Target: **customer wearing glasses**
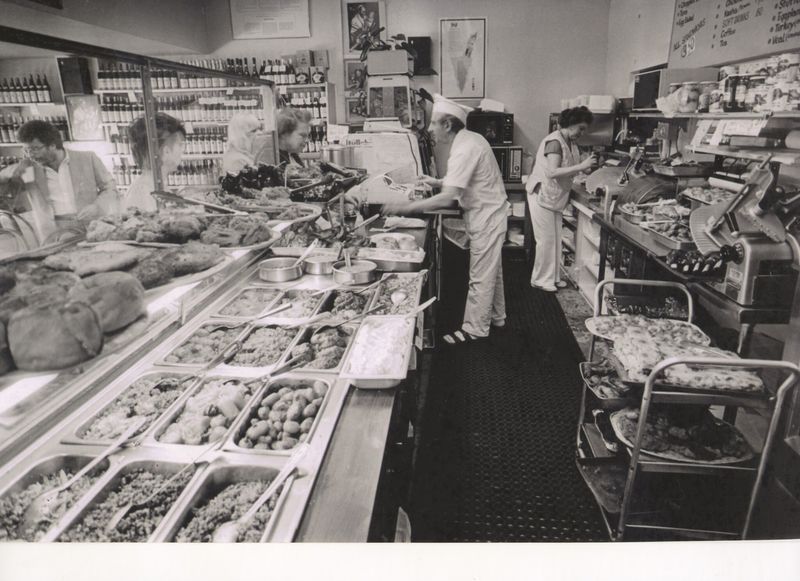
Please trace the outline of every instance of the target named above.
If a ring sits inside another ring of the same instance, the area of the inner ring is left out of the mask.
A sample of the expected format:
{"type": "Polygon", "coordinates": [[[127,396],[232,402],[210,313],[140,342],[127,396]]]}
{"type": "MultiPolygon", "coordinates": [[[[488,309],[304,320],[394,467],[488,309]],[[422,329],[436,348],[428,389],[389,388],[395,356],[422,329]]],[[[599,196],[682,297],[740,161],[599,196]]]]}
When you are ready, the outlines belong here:
{"type": "Polygon", "coordinates": [[[46,121],[32,120],[22,125],[18,131],[17,141],[23,144],[25,158],[17,164],[4,169],[0,174],[0,189],[7,198],[13,198],[12,207],[33,224],[40,243],[55,230],[78,226],[82,223],[101,216],[121,212],[120,197],[113,178],[96,154],[90,151],[77,151],[64,149],[61,135],[56,127],[46,121]]]}

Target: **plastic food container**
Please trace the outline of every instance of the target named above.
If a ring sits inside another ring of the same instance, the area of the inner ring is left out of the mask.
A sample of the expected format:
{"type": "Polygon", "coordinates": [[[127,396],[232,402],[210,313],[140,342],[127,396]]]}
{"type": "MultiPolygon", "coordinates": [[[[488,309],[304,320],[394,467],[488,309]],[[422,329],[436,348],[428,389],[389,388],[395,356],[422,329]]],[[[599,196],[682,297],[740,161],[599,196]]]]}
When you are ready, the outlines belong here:
{"type": "Polygon", "coordinates": [[[298,261],[294,258],[278,257],[264,260],[259,263],[258,274],[260,279],[269,282],[273,282],[277,283],[295,280],[301,277],[303,273],[303,264],[294,264],[298,261]]]}

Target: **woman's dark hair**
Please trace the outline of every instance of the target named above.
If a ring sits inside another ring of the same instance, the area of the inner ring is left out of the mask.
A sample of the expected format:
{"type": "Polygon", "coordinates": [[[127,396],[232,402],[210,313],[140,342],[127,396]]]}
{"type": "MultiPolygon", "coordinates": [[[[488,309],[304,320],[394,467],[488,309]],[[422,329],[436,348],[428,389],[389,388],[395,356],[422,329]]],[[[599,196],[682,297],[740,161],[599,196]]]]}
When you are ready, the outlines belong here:
{"type": "Polygon", "coordinates": [[[591,124],[593,120],[593,114],[587,107],[583,106],[565,109],[559,115],[558,123],[561,128],[565,128],[582,123],[591,124]]]}
{"type": "Polygon", "coordinates": [[[63,149],[63,145],[61,136],[57,128],[48,122],[40,120],[32,120],[23,124],[19,129],[17,135],[17,141],[20,143],[31,143],[34,139],[38,139],[45,146],[55,145],[57,149],[63,149]]]}
{"type": "MultiPolygon", "coordinates": [[[[131,152],[138,167],[149,167],[148,143],[147,138],[146,125],[144,117],[140,117],[129,127],[129,135],[131,146],[131,152]]],[[[183,124],[179,120],[164,113],[158,112],[155,116],[155,121],[158,144],[159,148],[163,147],[167,140],[174,135],[179,133],[186,137],[186,131],[183,124]]]]}
{"type": "Polygon", "coordinates": [[[279,110],[277,117],[277,123],[278,137],[288,135],[294,132],[300,124],[309,124],[313,118],[310,112],[304,109],[298,109],[290,107],[285,107],[279,110]]]}

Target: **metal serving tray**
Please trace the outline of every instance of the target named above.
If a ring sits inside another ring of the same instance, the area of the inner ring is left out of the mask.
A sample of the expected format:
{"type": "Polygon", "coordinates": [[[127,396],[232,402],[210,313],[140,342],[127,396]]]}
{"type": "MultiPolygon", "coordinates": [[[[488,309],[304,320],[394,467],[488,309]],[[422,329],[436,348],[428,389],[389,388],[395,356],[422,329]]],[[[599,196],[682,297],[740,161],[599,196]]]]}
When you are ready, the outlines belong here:
{"type": "Polygon", "coordinates": [[[246,286],[212,314],[211,317],[217,317],[229,320],[235,320],[248,319],[259,315],[269,310],[276,301],[280,298],[283,293],[279,288],[252,286],[246,286]],[[225,309],[233,303],[242,295],[247,292],[270,293],[274,293],[274,295],[269,301],[265,303],[259,311],[248,314],[234,315],[224,313],[225,309]]]}
{"type": "MultiPolygon", "coordinates": [[[[139,469],[145,469],[151,472],[169,477],[172,476],[185,467],[186,463],[167,460],[133,460],[122,464],[114,471],[107,473],[91,494],[87,494],[76,507],[74,507],[66,517],[68,521],[65,526],[57,528],[55,536],[46,540],[60,541],[63,534],[73,526],[80,523],[94,508],[98,504],[104,501],[111,492],[116,489],[122,477],[130,472],[139,469]]],[[[184,489],[177,497],[165,514],[150,534],[144,541],[151,542],[159,536],[161,530],[169,521],[179,502],[182,493],[192,485],[192,480],[198,477],[198,468],[195,468],[195,472],[184,489]]]]}
{"type": "MultiPolygon", "coordinates": [[[[357,331],[358,325],[344,325],[336,329],[345,331],[349,336],[341,358],[336,366],[331,368],[314,368],[306,366],[297,367],[297,372],[324,373],[338,373],[341,369],[350,349],[357,331]]],[[[306,343],[311,335],[320,325],[315,325],[304,328],[290,348],[290,352],[296,347],[306,343]]]]}
{"type": "Polygon", "coordinates": [[[197,376],[165,370],[153,370],[139,375],[132,382],[127,382],[122,390],[117,391],[115,396],[101,408],[79,424],[73,432],[62,438],[61,442],[67,444],[107,445],[124,430],[125,426],[121,425],[119,429],[119,433],[106,439],[87,439],[83,435],[96,420],[119,399],[124,395],[125,391],[135,383],[150,376],[172,377],[188,379],[183,384],[176,388],[180,393],[169,405],[152,416],[139,432],[141,440],[146,439],[152,427],[158,424],[159,418],[168,413],[181,400],[183,395],[190,392],[199,380],[197,376]]]}
{"type": "MultiPolygon", "coordinates": [[[[589,382],[589,378],[591,375],[592,362],[581,362],[579,365],[580,374],[586,386],[596,397],[598,401],[598,405],[601,409],[612,410],[621,409],[630,405],[632,397],[630,391],[624,394],[621,394],[617,397],[610,397],[606,395],[594,385],[589,382]]],[[[631,386],[627,382],[622,382],[631,390],[631,386]]]]}
{"type": "Polygon", "coordinates": [[[248,325],[244,324],[240,321],[228,320],[205,320],[181,330],[175,338],[169,345],[165,345],[164,349],[160,349],[160,354],[157,355],[156,364],[174,368],[192,369],[195,370],[211,363],[214,359],[196,362],[170,362],[166,361],[166,357],[183,345],[199,330],[204,327],[227,326],[238,331],[236,334],[232,334],[233,339],[230,340],[221,351],[215,354],[215,358],[220,357],[234,345],[247,333],[248,325]]]}
{"type": "MultiPolygon", "coordinates": [[[[321,306],[328,297],[328,293],[324,293],[311,298],[315,301],[312,309],[309,314],[301,317],[297,317],[285,316],[288,310],[262,320],[266,322],[278,324],[294,324],[301,323],[316,315],[321,306]]],[[[272,306],[276,308],[285,300],[293,301],[297,296],[298,292],[318,292],[318,289],[308,288],[297,288],[293,287],[284,291],[281,297],[272,306]]]]}
{"type": "MultiPolygon", "coordinates": [[[[318,310],[318,313],[329,312],[331,311],[338,294],[344,292],[356,292],[363,289],[365,287],[356,287],[349,286],[345,287],[340,287],[330,291],[330,292],[318,310]]],[[[374,289],[361,294],[363,294],[366,298],[365,304],[360,313],[364,312],[369,308],[373,301],[376,290],[374,289]]],[[[336,314],[325,320],[323,324],[331,324],[344,319],[340,314],[336,314]]]]}
{"type": "MultiPolygon", "coordinates": [[[[272,481],[280,469],[271,467],[226,463],[218,459],[200,477],[191,483],[184,492],[172,518],[161,530],[154,540],[160,542],[166,541],[177,542],[176,538],[181,529],[191,521],[194,515],[195,509],[207,503],[223,491],[226,486],[237,483],[261,480],[262,479],[272,481]]],[[[295,477],[289,477],[285,482],[259,542],[266,542],[271,538],[283,506],[290,492],[295,477]]],[[[193,540],[189,542],[204,542],[197,540],[193,540]]],[[[246,506],[245,511],[250,507],[246,506]]]]}
{"type": "Polygon", "coordinates": [[[239,411],[236,417],[231,420],[226,433],[221,440],[225,440],[229,435],[232,428],[237,422],[240,417],[247,410],[252,399],[260,390],[260,386],[257,381],[250,378],[213,374],[213,376],[206,376],[196,383],[190,391],[186,393],[165,413],[159,419],[153,426],[143,443],[147,446],[153,446],[168,449],[174,449],[175,447],[188,448],[200,450],[209,446],[212,442],[207,441],[197,444],[170,443],[159,441],[169,426],[175,423],[184,411],[188,400],[200,393],[206,384],[215,381],[236,382],[240,384],[249,386],[251,393],[246,399],[245,404],[239,411]]]}
{"type": "Polygon", "coordinates": [[[289,378],[276,378],[271,381],[258,392],[251,400],[246,412],[239,417],[229,433],[227,443],[223,446],[223,450],[245,454],[289,456],[293,450],[268,450],[240,447],[237,442],[243,437],[250,426],[250,420],[257,417],[257,412],[264,398],[284,387],[288,387],[294,390],[302,386],[309,385],[313,386],[324,385],[326,389],[324,396],[305,441],[310,443],[314,442],[314,436],[321,417],[325,412],[332,388],[333,382],[323,379],[307,377],[293,377],[289,378]]]}
{"type": "Polygon", "coordinates": [[[417,278],[416,283],[415,291],[410,294],[406,300],[404,307],[404,313],[397,313],[387,314],[377,311],[373,315],[395,316],[409,313],[420,304],[422,289],[428,271],[424,270],[417,273],[398,273],[384,274],[381,280],[381,284],[375,290],[371,301],[368,308],[371,309],[379,304],[382,291],[384,287],[383,281],[390,278],[409,279],[417,278]]]}
{"type": "Polygon", "coordinates": [[[409,363],[413,346],[413,336],[416,326],[414,320],[406,316],[369,316],[364,319],[353,341],[348,353],[340,374],[341,378],[350,380],[352,384],[359,388],[368,389],[386,389],[394,387],[400,383],[407,375],[409,363]],[[400,353],[401,357],[397,365],[397,369],[392,373],[384,375],[371,374],[350,369],[351,361],[357,351],[359,343],[359,336],[372,324],[377,324],[376,321],[385,321],[389,319],[410,321],[407,330],[399,345],[407,345],[406,349],[400,353]]]}
{"type": "Polygon", "coordinates": [[[236,375],[249,378],[264,376],[269,373],[286,359],[288,354],[296,343],[301,333],[301,329],[294,330],[292,339],[291,339],[287,348],[282,351],[276,360],[267,365],[246,365],[235,362],[234,357],[240,352],[247,342],[250,337],[260,329],[267,328],[283,328],[287,325],[273,324],[262,324],[250,326],[245,334],[241,336],[237,342],[238,347],[231,357],[222,362],[216,369],[220,374],[229,375],[236,375]]]}
{"type": "MultiPolygon", "coordinates": [[[[90,455],[76,454],[64,454],[49,457],[40,461],[11,483],[4,489],[0,491],[0,499],[5,499],[8,495],[20,492],[39,481],[44,476],[57,474],[61,469],[74,474],[85,466],[94,458],[90,455]]],[[[68,522],[67,519],[72,508],[80,504],[83,497],[78,497],[54,524],[50,526],[40,540],[44,540],[53,535],[68,522]]],[[[102,476],[110,467],[110,460],[106,459],[91,471],[88,476],[102,476]]],[[[92,489],[98,482],[96,481],[86,490],[85,495],[90,493],[92,489]]]]}
{"type": "Polygon", "coordinates": [[[674,250],[690,250],[695,248],[695,243],[692,241],[679,241],[666,236],[646,226],[642,226],[642,229],[652,237],[657,242],[661,245],[674,250]]]}

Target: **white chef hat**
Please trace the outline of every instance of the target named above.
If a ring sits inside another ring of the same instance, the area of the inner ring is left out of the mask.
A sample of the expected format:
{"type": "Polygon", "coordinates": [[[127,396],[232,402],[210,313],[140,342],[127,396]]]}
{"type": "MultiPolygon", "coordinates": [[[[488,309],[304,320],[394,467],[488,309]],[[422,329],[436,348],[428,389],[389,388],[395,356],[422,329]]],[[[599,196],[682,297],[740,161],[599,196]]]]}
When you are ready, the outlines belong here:
{"type": "Polygon", "coordinates": [[[467,116],[469,112],[473,110],[471,107],[461,105],[438,94],[434,94],[434,103],[432,111],[432,115],[438,113],[451,115],[459,119],[462,123],[466,124],[467,116]]]}

